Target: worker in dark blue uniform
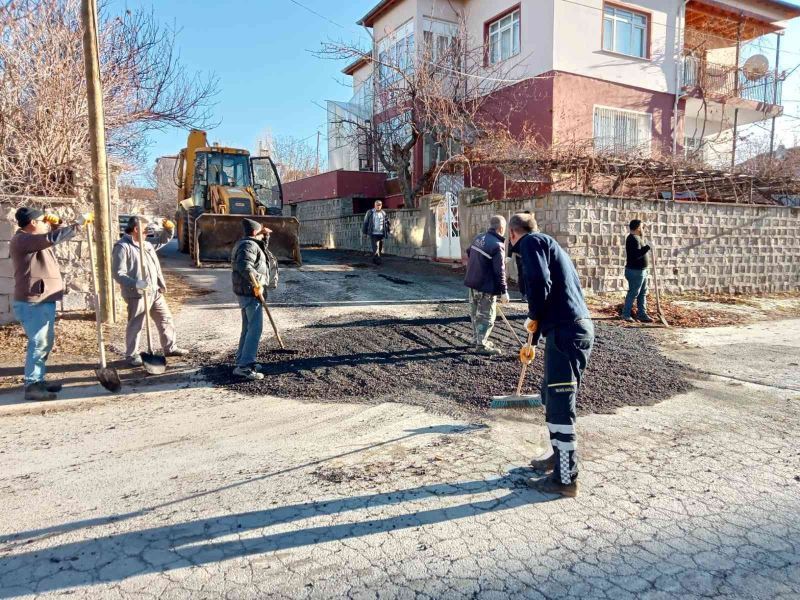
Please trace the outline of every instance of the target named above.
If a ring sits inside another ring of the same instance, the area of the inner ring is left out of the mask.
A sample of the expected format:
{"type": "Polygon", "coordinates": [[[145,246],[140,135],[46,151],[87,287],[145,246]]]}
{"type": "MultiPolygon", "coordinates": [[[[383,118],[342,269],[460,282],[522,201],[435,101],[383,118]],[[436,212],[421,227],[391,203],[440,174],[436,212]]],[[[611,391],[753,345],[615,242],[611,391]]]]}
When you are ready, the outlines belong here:
{"type": "Polygon", "coordinates": [[[534,346],[542,336],[546,338],[542,398],[553,453],[531,462],[533,467],[553,475],[541,480],[532,480],[531,485],[542,491],[573,497],[577,494],[577,458],[576,411],[577,396],[594,341],[594,328],[585,302],[577,273],[571,259],[553,238],[538,232],[533,214],[520,213],[512,216],[508,224],[511,244],[515,246],[521,256],[528,306],[528,317],[525,323],[526,330],[534,334],[534,346]]]}

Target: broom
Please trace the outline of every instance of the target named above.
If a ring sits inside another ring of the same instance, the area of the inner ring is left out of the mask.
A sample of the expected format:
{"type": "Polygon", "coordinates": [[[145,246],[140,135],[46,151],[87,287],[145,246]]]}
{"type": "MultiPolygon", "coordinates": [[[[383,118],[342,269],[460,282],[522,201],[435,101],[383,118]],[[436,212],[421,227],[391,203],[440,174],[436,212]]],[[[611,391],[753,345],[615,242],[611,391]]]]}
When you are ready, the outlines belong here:
{"type": "Polygon", "coordinates": [[[522,389],[528,365],[532,363],[535,357],[535,349],[532,344],[533,338],[533,333],[529,332],[526,344],[521,347],[519,355],[519,359],[522,364],[521,372],[515,394],[507,396],[492,396],[490,404],[490,409],[515,409],[534,408],[542,405],[541,397],[537,394],[522,395],[522,389]]]}

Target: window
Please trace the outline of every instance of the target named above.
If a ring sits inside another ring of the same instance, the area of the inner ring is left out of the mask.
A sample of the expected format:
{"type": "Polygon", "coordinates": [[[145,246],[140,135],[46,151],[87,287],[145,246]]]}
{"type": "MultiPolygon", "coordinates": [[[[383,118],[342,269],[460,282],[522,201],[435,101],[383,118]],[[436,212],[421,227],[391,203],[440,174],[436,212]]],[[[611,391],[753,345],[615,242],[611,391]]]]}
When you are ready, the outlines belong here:
{"type": "Polygon", "coordinates": [[[622,54],[643,58],[648,58],[647,38],[648,20],[647,15],[609,5],[605,5],[603,15],[603,50],[615,52],[622,54]]]}
{"type": "Polygon", "coordinates": [[[413,20],[401,26],[396,30],[382,39],[377,44],[377,52],[379,64],[379,81],[382,86],[389,86],[402,79],[402,73],[410,71],[413,67],[414,45],[414,24],[413,20]]]}
{"type": "Polygon", "coordinates": [[[685,156],[688,158],[703,158],[703,154],[702,150],[703,146],[703,139],[695,137],[684,137],[684,144],[685,156]]]}
{"type": "Polygon", "coordinates": [[[635,154],[646,156],[650,154],[651,132],[651,114],[626,110],[595,106],[593,123],[594,145],[596,151],[617,154],[635,154]]]}
{"type": "Polygon", "coordinates": [[[517,9],[507,15],[500,18],[489,24],[488,31],[488,56],[490,64],[495,64],[507,59],[520,53],[520,11],[517,9]]]}

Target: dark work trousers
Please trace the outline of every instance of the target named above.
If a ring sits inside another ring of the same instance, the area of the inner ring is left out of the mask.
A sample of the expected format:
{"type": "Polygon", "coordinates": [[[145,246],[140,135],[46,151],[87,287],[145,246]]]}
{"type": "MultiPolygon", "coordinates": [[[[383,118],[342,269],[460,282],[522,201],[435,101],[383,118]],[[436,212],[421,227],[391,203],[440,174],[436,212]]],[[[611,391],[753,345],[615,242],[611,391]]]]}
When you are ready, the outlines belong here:
{"type": "Polygon", "coordinates": [[[374,256],[378,258],[382,256],[383,252],[383,248],[385,236],[382,234],[371,234],[372,251],[374,256]]]}
{"type": "Polygon", "coordinates": [[[519,291],[524,300],[527,298],[525,285],[525,281],[523,273],[523,268],[521,255],[515,253],[515,260],[517,272],[517,278],[519,291]]]}
{"type": "Polygon", "coordinates": [[[589,359],[594,340],[594,328],[591,319],[582,319],[573,323],[558,325],[547,333],[545,346],[544,375],[542,386],[542,399],[545,406],[545,415],[551,443],[555,457],[553,478],[561,483],[568,484],[574,481],[578,474],[577,460],[576,411],[577,394],[581,384],[583,374],[589,359]]]}

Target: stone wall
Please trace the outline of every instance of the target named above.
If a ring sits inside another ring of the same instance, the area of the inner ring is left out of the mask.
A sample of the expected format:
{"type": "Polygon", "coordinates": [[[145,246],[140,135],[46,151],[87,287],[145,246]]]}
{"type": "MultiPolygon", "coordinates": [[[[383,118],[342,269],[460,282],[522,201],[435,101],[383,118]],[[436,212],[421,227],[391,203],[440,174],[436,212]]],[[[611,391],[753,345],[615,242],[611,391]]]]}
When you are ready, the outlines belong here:
{"type": "MultiPolygon", "coordinates": [[[[800,290],[800,209],[785,207],[637,200],[564,194],[553,194],[538,198],[489,202],[470,204],[468,194],[462,194],[459,210],[463,250],[478,232],[486,228],[490,215],[500,214],[508,218],[513,212],[532,211],[542,231],[552,236],[568,251],[574,262],[586,290],[599,293],[625,291],[627,286],[624,279],[625,243],[630,219],[639,218],[645,223],[645,241],[653,244],[661,288],[669,292],[697,290],[713,293],[738,293],[792,291],[800,290]]],[[[513,262],[509,267],[509,277],[516,278],[513,262]]]]}
{"type": "MultiPolygon", "coordinates": [[[[58,215],[65,221],[70,222],[80,213],[90,209],[87,205],[73,198],[41,198],[1,197],[0,202],[0,323],[7,323],[15,320],[11,306],[14,287],[14,268],[9,252],[10,241],[17,229],[14,213],[19,206],[26,205],[36,206],[58,215]]],[[[55,246],[55,252],[61,266],[65,289],[63,301],[59,303],[58,309],[64,311],[88,309],[92,304],[91,281],[88,258],[88,247],[84,236],[80,235],[68,242],[55,246]]]]}
{"type": "MultiPolygon", "coordinates": [[[[422,198],[418,209],[387,210],[390,219],[392,234],[386,242],[384,251],[388,254],[407,257],[434,259],[436,248],[433,212],[430,210],[430,198],[422,198]]],[[[300,218],[300,232],[301,244],[333,249],[341,249],[361,251],[370,251],[370,244],[368,238],[363,238],[361,232],[364,215],[350,215],[326,218],[306,219],[300,218]]],[[[299,207],[312,202],[297,203],[299,207]]]]}
{"type": "Polygon", "coordinates": [[[323,219],[329,219],[344,216],[353,215],[353,198],[338,198],[322,200],[315,200],[299,202],[292,204],[284,204],[283,211],[284,216],[293,216],[302,222],[323,219]]]}

